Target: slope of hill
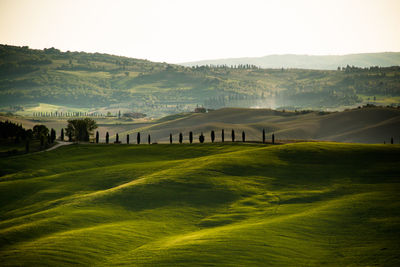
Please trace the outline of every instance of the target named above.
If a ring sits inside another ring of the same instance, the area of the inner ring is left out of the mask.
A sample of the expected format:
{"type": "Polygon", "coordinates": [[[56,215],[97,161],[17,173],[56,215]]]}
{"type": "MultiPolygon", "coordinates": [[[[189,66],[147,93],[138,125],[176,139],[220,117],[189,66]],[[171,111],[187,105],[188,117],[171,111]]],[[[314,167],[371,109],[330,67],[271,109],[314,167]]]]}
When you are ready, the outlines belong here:
{"type": "Polygon", "coordinates": [[[205,60],[201,61],[181,63],[184,66],[219,65],[226,65],[230,66],[235,65],[247,65],[245,64],[255,65],[264,68],[290,68],[313,69],[335,70],[339,67],[354,66],[363,68],[367,67],[367,68],[375,66],[383,67],[398,66],[400,65],[400,52],[386,52],[384,53],[367,53],[359,54],[337,55],[327,55],[323,56],[307,55],[293,55],[289,54],[285,55],[271,55],[260,57],[231,58],[223,59],[205,60]]]}
{"type": "Polygon", "coordinates": [[[400,147],[396,145],[368,145],[321,143],[299,143],[286,145],[268,146],[257,144],[131,145],[73,145],[49,152],[10,158],[0,161],[0,262],[1,266],[72,265],[145,265],[162,266],[193,265],[239,265],[244,266],[279,265],[335,266],[356,265],[369,266],[376,265],[399,266],[400,211],[399,186],[400,147]]]}
{"type": "Polygon", "coordinates": [[[314,112],[287,112],[265,109],[248,109],[226,108],[202,114],[196,114],[190,113],[176,119],[166,121],[156,122],[137,129],[121,133],[122,134],[134,134],[139,131],[146,134],[151,134],[154,140],[161,141],[168,141],[169,133],[173,133],[173,139],[177,142],[179,133],[182,132],[186,141],[190,130],[194,133],[196,140],[201,131],[206,137],[206,142],[210,142],[210,133],[213,129],[216,133],[216,140],[221,141],[221,130],[225,128],[225,140],[231,140],[231,128],[236,131],[237,140],[241,140],[241,132],[245,131],[247,141],[261,141],[262,129],[266,130],[268,140],[274,132],[277,139],[286,140],[327,140],[345,142],[378,143],[389,142],[392,136],[398,143],[400,138],[400,109],[371,107],[339,112],[328,113],[314,112]]]}
{"type": "Polygon", "coordinates": [[[240,66],[240,68],[216,67],[205,67],[191,68],[163,63],[157,63],[141,60],[103,54],[78,52],[62,52],[53,48],[42,50],[33,50],[26,47],[19,47],[0,45],[0,107],[9,106],[17,110],[26,109],[28,104],[33,105],[43,103],[64,106],[57,111],[71,112],[68,107],[90,109],[94,112],[102,108],[141,112],[157,118],[169,114],[191,111],[198,105],[203,105],[208,108],[235,107],[266,107],[273,108],[285,106],[320,109],[332,107],[337,109],[363,102],[398,105],[400,101],[400,67],[361,69],[349,67],[341,71],[286,69],[259,69],[252,66],[240,66]]]}
{"type": "MultiPolygon", "coordinates": [[[[364,107],[340,112],[330,112],[300,111],[296,112],[265,109],[224,108],[204,113],[184,113],[172,115],[155,120],[143,121],[127,121],[110,118],[95,119],[99,126],[100,142],[104,142],[106,133],[109,132],[111,141],[115,140],[116,133],[118,133],[121,141],[126,143],[126,135],[129,134],[132,142],[136,143],[136,135],[139,131],[144,138],[150,133],[152,141],[161,143],[169,142],[169,135],[173,134],[173,142],[178,142],[179,132],[183,134],[184,142],[188,142],[188,135],[191,130],[194,134],[194,141],[198,143],[198,137],[202,132],[205,136],[205,142],[210,142],[210,132],[214,129],[217,143],[221,141],[221,130],[225,129],[225,141],[231,141],[231,129],[236,130],[236,140],[240,141],[242,130],[246,135],[246,141],[262,141],[262,129],[265,129],[267,141],[271,141],[271,134],[274,133],[277,139],[286,142],[293,140],[313,140],[366,143],[389,143],[392,136],[396,144],[400,142],[400,109],[396,108],[370,107],[364,107]]],[[[58,134],[67,126],[67,118],[46,118],[40,119],[21,116],[0,116],[1,121],[9,120],[19,124],[28,129],[37,124],[45,124],[49,129],[54,128],[58,134]]]]}

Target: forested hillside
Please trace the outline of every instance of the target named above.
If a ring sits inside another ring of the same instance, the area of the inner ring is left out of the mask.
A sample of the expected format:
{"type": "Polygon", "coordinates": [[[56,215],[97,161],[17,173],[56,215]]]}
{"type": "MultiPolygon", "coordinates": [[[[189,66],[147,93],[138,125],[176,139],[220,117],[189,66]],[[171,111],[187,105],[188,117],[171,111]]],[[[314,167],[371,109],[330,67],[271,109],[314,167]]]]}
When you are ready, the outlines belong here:
{"type": "Polygon", "coordinates": [[[365,69],[350,67],[334,71],[293,69],[263,69],[250,65],[241,65],[233,67],[219,66],[186,67],[164,63],[157,63],[143,60],[97,53],[71,52],[62,52],[54,48],[40,50],[4,45],[0,45],[0,105],[4,106],[43,103],[79,107],[118,107],[157,116],[192,110],[199,104],[212,109],[224,107],[253,107],[312,108],[321,109],[329,107],[335,108],[343,106],[349,106],[368,101],[375,103],[382,99],[390,99],[397,105],[400,101],[400,67],[381,68],[377,67],[365,69]]]}

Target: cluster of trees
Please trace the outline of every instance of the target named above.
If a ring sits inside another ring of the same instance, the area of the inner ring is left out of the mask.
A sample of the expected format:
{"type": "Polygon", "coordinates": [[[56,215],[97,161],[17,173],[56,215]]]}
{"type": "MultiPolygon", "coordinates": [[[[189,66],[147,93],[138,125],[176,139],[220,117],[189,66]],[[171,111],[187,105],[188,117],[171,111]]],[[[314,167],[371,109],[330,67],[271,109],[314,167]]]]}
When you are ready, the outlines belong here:
{"type": "Polygon", "coordinates": [[[33,128],[33,135],[36,139],[40,140],[40,147],[42,148],[46,147],[50,144],[54,143],[56,138],[56,131],[52,128],[49,132],[49,129],[44,125],[35,125],[33,128]]]}
{"type": "Polygon", "coordinates": [[[94,130],[98,127],[96,123],[97,122],[90,118],[86,118],[82,119],[77,119],[67,120],[68,124],[66,130],[65,128],[66,134],[69,138],[70,141],[86,141],[86,142],[90,141],[90,137],[93,133],[94,130]]]}
{"type": "Polygon", "coordinates": [[[49,130],[45,125],[36,125],[31,129],[27,129],[23,128],[21,124],[14,123],[9,121],[0,122],[0,137],[4,142],[8,143],[12,142],[15,144],[19,144],[25,141],[25,149],[27,154],[30,150],[30,144],[32,140],[40,140],[40,149],[44,149],[49,145],[55,142],[56,136],[56,131],[53,129],[49,130]]]}
{"type": "Polygon", "coordinates": [[[28,138],[32,138],[33,134],[32,130],[31,129],[25,130],[22,126],[21,124],[14,123],[10,121],[0,122],[0,123],[0,137],[3,139],[10,139],[14,140],[15,143],[19,143],[21,140],[25,140],[28,138]]]}

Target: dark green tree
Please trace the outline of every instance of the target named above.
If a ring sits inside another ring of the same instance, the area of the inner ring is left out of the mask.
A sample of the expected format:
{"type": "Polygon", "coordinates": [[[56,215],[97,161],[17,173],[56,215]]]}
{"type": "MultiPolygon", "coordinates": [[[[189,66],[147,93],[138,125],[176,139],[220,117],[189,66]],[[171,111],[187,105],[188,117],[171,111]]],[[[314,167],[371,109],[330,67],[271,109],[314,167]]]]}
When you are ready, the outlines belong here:
{"type": "Polygon", "coordinates": [[[231,134],[232,142],[235,142],[235,133],[233,129],[232,130],[231,134]]]}
{"type": "Polygon", "coordinates": [[[67,141],[72,142],[72,132],[69,132],[68,134],[68,138],[69,140],[67,141]]]}
{"type": "Polygon", "coordinates": [[[51,132],[51,143],[55,143],[54,142],[56,138],[56,132],[52,127],[51,132]]]}
{"type": "Polygon", "coordinates": [[[62,127],[61,132],[60,140],[63,141],[64,141],[64,130],[62,127]]]}
{"type": "Polygon", "coordinates": [[[151,137],[149,133],[148,136],[148,144],[151,144],[151,137]]]}
{"type": "Polygon", "coordinates": [[[129,134],[127,134],[126,139],[127,144],[129,144],[129,134]]]}
{"type": "Polygon", "coordinates": [[[272,144],[276,143],[275,142],[275,136],[276,135],[272,134],[272,144]]]}
{"type": "Polygon", "coordinates": [[[110,143],[109,142],[109,134],[110,133],[106,132],[106,144],[110,143]]]}
{"type": "Polygon", "coordinates": [[[179,135],[179,143],[182,144],[183,140],[183,135],[181,132],[179,135]]]}
{"type": "Polygon", "coordinates": [[[173,142],[172,137],[172,135],[171,132],[169,138],[170,144],[172,144],[172,140],[173,142]]]}
{"type": "Polygon", "coordinates": [[[202,143],[203,143],[205,139],[203,134],[202,131],[199,137],[199,142],[202,143]]]}
{"type": "Polygon", "coordinates": [[[245,133],[246,132],[242,131],[242,142],[245,142],[245,133]]]}
{"type": "Polygon", "coordinates": [[[99,142],[99,133],[100,132],[96,131],[96,144],[100,143],[99,142]]]}
{"type": "Polygon", "coordinates": [[[41,136],[45,136],[46,138],[47,134],[48,136],[49,130],[45,125],[35,125],[33,128],[33,136],[38,139],[42,138],[41,137],[41,136]]]}
{"type": "Polygon", "coordinates": [[[119,140],[119,136],[117,132],[116,135],[116,139],[115,143],[120,143],[119,140]]]}
{"type": "Polygon", "coordinates": [[[137,144],[140,144],[141,139],[140,141],[141,138],[140,137],[140,132],[138,132],[137,135],[137,144]]]}
{"type": "Polygon", "coordinates": [[[224,129],[222,129],[221,136],[221,141],[224,142],[224,129]]]}
{"type": "Polygon", "coordinates": [[[211,142],[214,143],[215,137],[215,133],[213,129],[211,132],[211,142]]]}
{"type": "Polygon", "coordinates": [[[265,143],[265,131],[263,128],[262,135],[262,142],[265,143]]]}
{"type": "Polygon", "coordinates": [[[82,119],[76,119],[68,120],[68,124],[66,129],[67,135],[72,134],[73,139],[77,141],[89,141],[90,137],[91,134],[92,136],[93,130],[97,128],[97,124],[96,123],[93,119],[89,118],[84,118],[82,119]]]}
{"type": "Polygon", "coordinates": [[[394,144],[394,140],[392,136],[391,139],[391,144],[394,144]]]}
{"type": "Polygon", "coordinates": [[[189,135],[189,141],[191,145],[193,142],[193,134],[190,130],[189,135]]]}

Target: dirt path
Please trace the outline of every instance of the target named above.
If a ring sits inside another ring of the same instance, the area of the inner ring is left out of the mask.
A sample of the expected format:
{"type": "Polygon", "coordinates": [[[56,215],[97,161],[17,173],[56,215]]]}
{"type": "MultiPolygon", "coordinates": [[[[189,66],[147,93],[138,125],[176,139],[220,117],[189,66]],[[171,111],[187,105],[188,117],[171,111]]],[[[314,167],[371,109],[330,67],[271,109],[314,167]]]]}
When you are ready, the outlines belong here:
{"type": "Polygon", "coordinates": [[[56,140],[57,144],[45,150],[39,152],[50,151],[62,146],[69,145],[73,144],[73,142],[57,141],[56,140]]]}

